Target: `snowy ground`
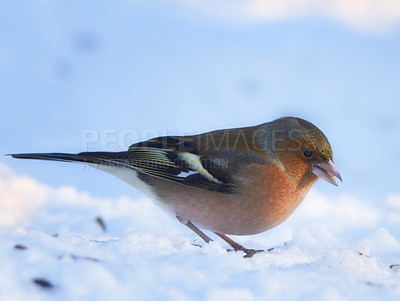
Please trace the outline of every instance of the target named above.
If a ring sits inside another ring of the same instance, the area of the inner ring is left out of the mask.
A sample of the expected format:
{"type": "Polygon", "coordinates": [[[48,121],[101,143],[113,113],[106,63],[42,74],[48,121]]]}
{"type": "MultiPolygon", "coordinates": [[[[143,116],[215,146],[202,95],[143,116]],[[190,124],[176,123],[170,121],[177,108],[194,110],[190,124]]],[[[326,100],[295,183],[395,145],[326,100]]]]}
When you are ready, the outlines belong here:
{"type": "Polygon", "coordinates": [[[132,200],[126,197],[113,199],[97,198],[69,187],[53,188],[37,182],[31,178],[16,174],[8,166],[0,164],[0,300],[248,300],[400,300],[400,265],[400,217],[400,195],[388,195],[373,206],[349,195],[342,195],[337,198],[329,198],[313,190],[292,217],[282,225],[261,235],[235,238],[246,246],[265,249],[275,247],[272,251],[259,254],[246,260],[241,253],[227,252],[225,244],[219,240],[206,246],[190,231],[169,217],[146,198],[132,200]],[[106,229],[102,229],[98,217],[104,222],[106,229]],[[202,248],[194,246],[193,242],[203,244],[202,248]]]}

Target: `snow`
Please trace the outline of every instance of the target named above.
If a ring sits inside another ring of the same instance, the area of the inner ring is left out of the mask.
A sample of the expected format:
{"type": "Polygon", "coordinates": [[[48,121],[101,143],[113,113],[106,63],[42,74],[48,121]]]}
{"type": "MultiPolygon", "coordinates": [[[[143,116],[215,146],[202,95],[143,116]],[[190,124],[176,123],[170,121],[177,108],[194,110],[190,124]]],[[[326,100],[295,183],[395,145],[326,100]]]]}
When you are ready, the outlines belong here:
{"type": "Polygon", "coordinates": [[[260,235],[233,238],[248,247],[266,249],[274,247],[271,251],[257,254],[251,259],[244,258],[242,253],[228,252],[226,244],[214,236],[215,242],[206,245],[193,233],[162,211],[147,198],[132,199],[128,197],[104,198],[96,197],[71,187],[50,187],[33,179],[16,173],[6,165],[0,163],[0,256],[2,260],[0,272],[0,300],[237,300],[400,300],[400,195],[391,193],[372,204],[348,194],[324,195],[313,189],[291,218],[278,227],[260,235]],[[97,221],[104,220],[105,232],[97,221]],[[48,283],[48,287],[37,284],[33,281],[48,283]]]}

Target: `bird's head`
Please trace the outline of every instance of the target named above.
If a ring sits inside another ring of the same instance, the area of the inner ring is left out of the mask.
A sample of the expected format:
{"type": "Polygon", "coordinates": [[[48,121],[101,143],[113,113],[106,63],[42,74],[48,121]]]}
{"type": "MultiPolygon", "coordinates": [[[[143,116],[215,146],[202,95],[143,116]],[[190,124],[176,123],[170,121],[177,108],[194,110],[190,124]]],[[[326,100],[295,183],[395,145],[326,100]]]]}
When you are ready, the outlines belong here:
{"type": "Polygon", "coordinates": [[[305,175],[313,175],[337,186],[335,177],[342,181],[341,177],[333,162],[333,152],[330,144],[327,138],[321,130],[311,123],[303,119],[291,117],[286,117],[275,120],[271,124],[273,137],[271,137],[271,146],[275,156],[283,166],[290,176],[297,177],[301,177],[305,175]]]}

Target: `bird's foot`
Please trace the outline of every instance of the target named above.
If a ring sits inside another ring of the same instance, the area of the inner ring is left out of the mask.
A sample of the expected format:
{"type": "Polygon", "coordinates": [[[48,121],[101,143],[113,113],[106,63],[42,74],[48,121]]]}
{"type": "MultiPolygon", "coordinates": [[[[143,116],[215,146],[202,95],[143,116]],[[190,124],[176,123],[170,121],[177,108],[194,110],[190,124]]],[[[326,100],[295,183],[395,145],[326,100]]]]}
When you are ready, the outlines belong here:
{"type": "Polygon", "coordinates": [[[197,240],[195,240],[190,244],[193,246],[201,248],[203,247],[203,245],[199,243],[197,243],[197,240]]]}
{"type": "Polygon", "coordinates": [[[236,249],[227,249],[228,252],[235,252],[242,251],[246,254],[242,257],[247,258],[252,258],[255,254],[260,253],[269,252],[275,249],[273,248],[266,249],[264,250],[249,249],[242,247],[244,248],[236,249]]]}
{"type": "Polygon", "coordinates": [[[244,248],[246,249],[241,250],[246,254],[242,257],[247,258],[252,258],[255,254],[260,253],[266,251],[264,250],[258,250],[252,249],[248,249],[244,248]]]}
{"type": "MultiPolygon", "coordinates": [[[[264,250],[248,249],[240,245],[239,245],[232,249],[230,248],[225,249],[229,252],[236,252],[241,251],[245,253],[244,258],[252,258],[255,254],[259,253],[270,252],[274,250],[276,248],[269,248],[264,250]]],[[[203,248],[203,246],[202,244],[197,242],[197,240],[195,240],[190,244],[192,245],[199,248],[203,248]]]]}

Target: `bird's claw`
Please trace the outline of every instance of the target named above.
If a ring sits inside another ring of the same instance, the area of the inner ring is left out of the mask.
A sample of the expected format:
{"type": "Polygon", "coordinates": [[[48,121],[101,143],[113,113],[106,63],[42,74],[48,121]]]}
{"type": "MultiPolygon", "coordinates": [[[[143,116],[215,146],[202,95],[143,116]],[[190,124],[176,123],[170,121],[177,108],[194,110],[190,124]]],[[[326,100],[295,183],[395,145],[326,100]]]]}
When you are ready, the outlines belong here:
{"type": "Polygon", "coordinates": [[[233,250],[235,249],[227,249],[228,252],[235,252],[242,251],[246,254],[242,257],[245,258],[252,258],[255,254],[260,253],[269,252],[275,249],[273,248],[271,248],[263,250],[259,250],[243,248],[244,249],[233,250]]]}
{"type": "Polygon", "coordinates": [[[269,252],[270,250],[271,249],[263,250],[247,249],[243,249],[242,251],[246,254],[242,257],[247,258],[252,258],[255,254],[260,253],[267,252],[265,251],[269,252]]]}
{"type": "MultiPolygon", "coordinates": [[[[242,251],[246,254],[242,257],[247,258],[252,258],[255,254],[259,253],[270,252],[274,250],[276,248],[270,248],[263,250],[248,249],[238,244],[234,246],[236,247],[232,249],[226,249],[228,253],[229,252],[235,252],[242,251]]],[[[202,248],[203,247],[202,245],[197,243],[196,240],[192,242],[191,245],[202,248]]]]}

